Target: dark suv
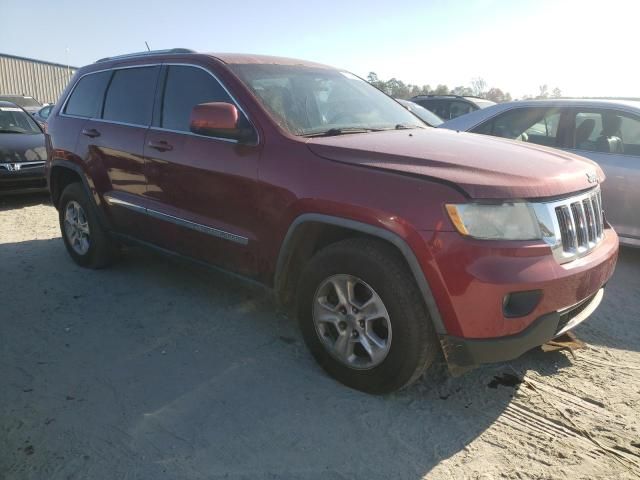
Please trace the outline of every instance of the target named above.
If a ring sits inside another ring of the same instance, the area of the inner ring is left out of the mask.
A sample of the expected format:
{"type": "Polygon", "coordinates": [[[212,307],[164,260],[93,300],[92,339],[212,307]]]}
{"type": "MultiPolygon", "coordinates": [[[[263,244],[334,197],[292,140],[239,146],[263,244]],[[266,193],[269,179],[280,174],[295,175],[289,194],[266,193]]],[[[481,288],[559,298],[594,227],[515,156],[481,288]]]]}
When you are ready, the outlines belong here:
{"type": "Polygon", "coordinates": [[[409,100],[418,104],[437,115],[442,119],[446,121],[496,104],[495,102],[477,97],[469,96],[447,95],[418,95],[409,100]]]}
{"type": "Polygon", "coordinates": [[[223,54],[197,54],[183,49],[103,59],[78,71],[50,115],[47,138],[48,182],[68,253],[80,265],[100,269],[115,261],[122,244],[140,244],[212,264],[272,286],[281,304],[297,317],[306,342],[315,358],[330,374],[351,387],[370,392],[389,392],[412,383],[442,352],[451,367],[462,367],[513,358],[577,325],[597,308],[616,262],[619,239],[603,218],[598,182],[604,179],[598,165],[570,154],[498,139],[430,128],[396,102],[353,74],[318,64],[284,58],[223,54]]]}

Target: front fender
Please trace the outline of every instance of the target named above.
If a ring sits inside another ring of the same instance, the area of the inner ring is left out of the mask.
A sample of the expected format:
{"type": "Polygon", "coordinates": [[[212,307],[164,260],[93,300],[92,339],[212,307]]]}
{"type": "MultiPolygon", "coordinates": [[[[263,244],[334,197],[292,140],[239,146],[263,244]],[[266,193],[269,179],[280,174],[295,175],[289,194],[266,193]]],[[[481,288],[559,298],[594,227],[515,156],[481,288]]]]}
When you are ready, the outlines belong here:
{"type": "Polygon", "coordinates": [[[289,227],[282,243],[278,257],[274,282],[276,291],[284,287],[286,268],[294,247],[294,241],[297,229],[307,223],[323,224],[336,226],[362,233],[379,238],[395,246],[399,251],[407,263],[425,302],[437,333],[442,334],[447,333],[431,289],[412,247],[410,243],[417,242],[414,247],[418,247],[417,243],[420,237],[415,231],[413,236],[408,226],[390,222],[382,226],[373,225],[352,219],[317,213],[304,213],[295,218],[289,227]],[[402,236],[388,227],[394,227],[403,232],[402,236]]]}

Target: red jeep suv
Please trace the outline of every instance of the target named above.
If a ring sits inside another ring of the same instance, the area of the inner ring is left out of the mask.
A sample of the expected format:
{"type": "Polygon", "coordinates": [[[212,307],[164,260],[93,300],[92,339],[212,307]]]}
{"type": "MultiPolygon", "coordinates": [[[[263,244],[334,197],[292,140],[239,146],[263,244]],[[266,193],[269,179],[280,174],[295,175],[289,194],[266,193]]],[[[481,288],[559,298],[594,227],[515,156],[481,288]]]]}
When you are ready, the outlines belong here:
{"type": "Polygon", "coordinates": [[[605,176],[596,164],[565,152],[483,136],[429,128],[397,102],[351,73],[311,62],[275,57],[229,54],[200,54],[182,48],[101,59],[77,72],[51,114],[47,134],[47,179],[68,253],[80,266],[103,268],[117,258],[120,244],[140,244],[211,264],[272,286],[280,302],[294,312],[311,353],[328,373],[350,387],[374,393],[394,391],[416,381],[442,351],[449,365],[457,370],[482,363],[510,360],[576,326],[596,309],[616,264],[618,237],[604,219],[599,184],[605,176]]]}

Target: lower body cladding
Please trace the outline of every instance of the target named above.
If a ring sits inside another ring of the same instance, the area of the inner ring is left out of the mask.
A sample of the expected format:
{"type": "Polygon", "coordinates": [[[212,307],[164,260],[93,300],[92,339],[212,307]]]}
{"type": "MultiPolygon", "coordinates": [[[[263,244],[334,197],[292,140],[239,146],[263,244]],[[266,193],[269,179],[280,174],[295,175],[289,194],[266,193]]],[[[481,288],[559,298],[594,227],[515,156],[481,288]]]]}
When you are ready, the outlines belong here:
{"type": "Polygon", "coordinates": [[[423,231],[423,238],[432,248],[433,260],[422,267],[426,269],[436,267],[440,282],[429,279],[443,322],[445,332],[439,332],[440,340],[446,360],[452,369],[472,367],[476,365],[510,360],[561,335],[578,325],[594,312],[602,300],[605,286],[614,271],[618,252],[618,237],[612,229],[606,228],[604,240],[588,255],[564,264],[558,264],[548,247],[532,242],[488,242],[464,239],[455,233],[443,232],[428,234],[423,231]]]}
{"type": "Polygon", "coordinates": [[[42,192],[47,190],[47,184],[44,169],[44,162],[25,162],[12,164],[0,163],[0,195],[5,194],[11,194],[35,192],[42,192]]]}

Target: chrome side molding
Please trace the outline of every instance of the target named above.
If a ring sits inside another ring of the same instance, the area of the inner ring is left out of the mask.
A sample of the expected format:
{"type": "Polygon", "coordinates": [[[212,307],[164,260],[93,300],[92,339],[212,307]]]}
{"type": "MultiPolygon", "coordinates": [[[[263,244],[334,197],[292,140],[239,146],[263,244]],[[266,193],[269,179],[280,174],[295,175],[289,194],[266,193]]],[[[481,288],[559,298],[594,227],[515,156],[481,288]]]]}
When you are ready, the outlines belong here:
{"type": "Polygon", "coordinates": [[[219,238],[243,245],[248,245],[249,239],[245,237],[222,230],[168,214],[152,209],[147,208],[113,196],[106,194],[104,198],[107,204],[121,207],[159,219],[183,227],[219,238]]]}

